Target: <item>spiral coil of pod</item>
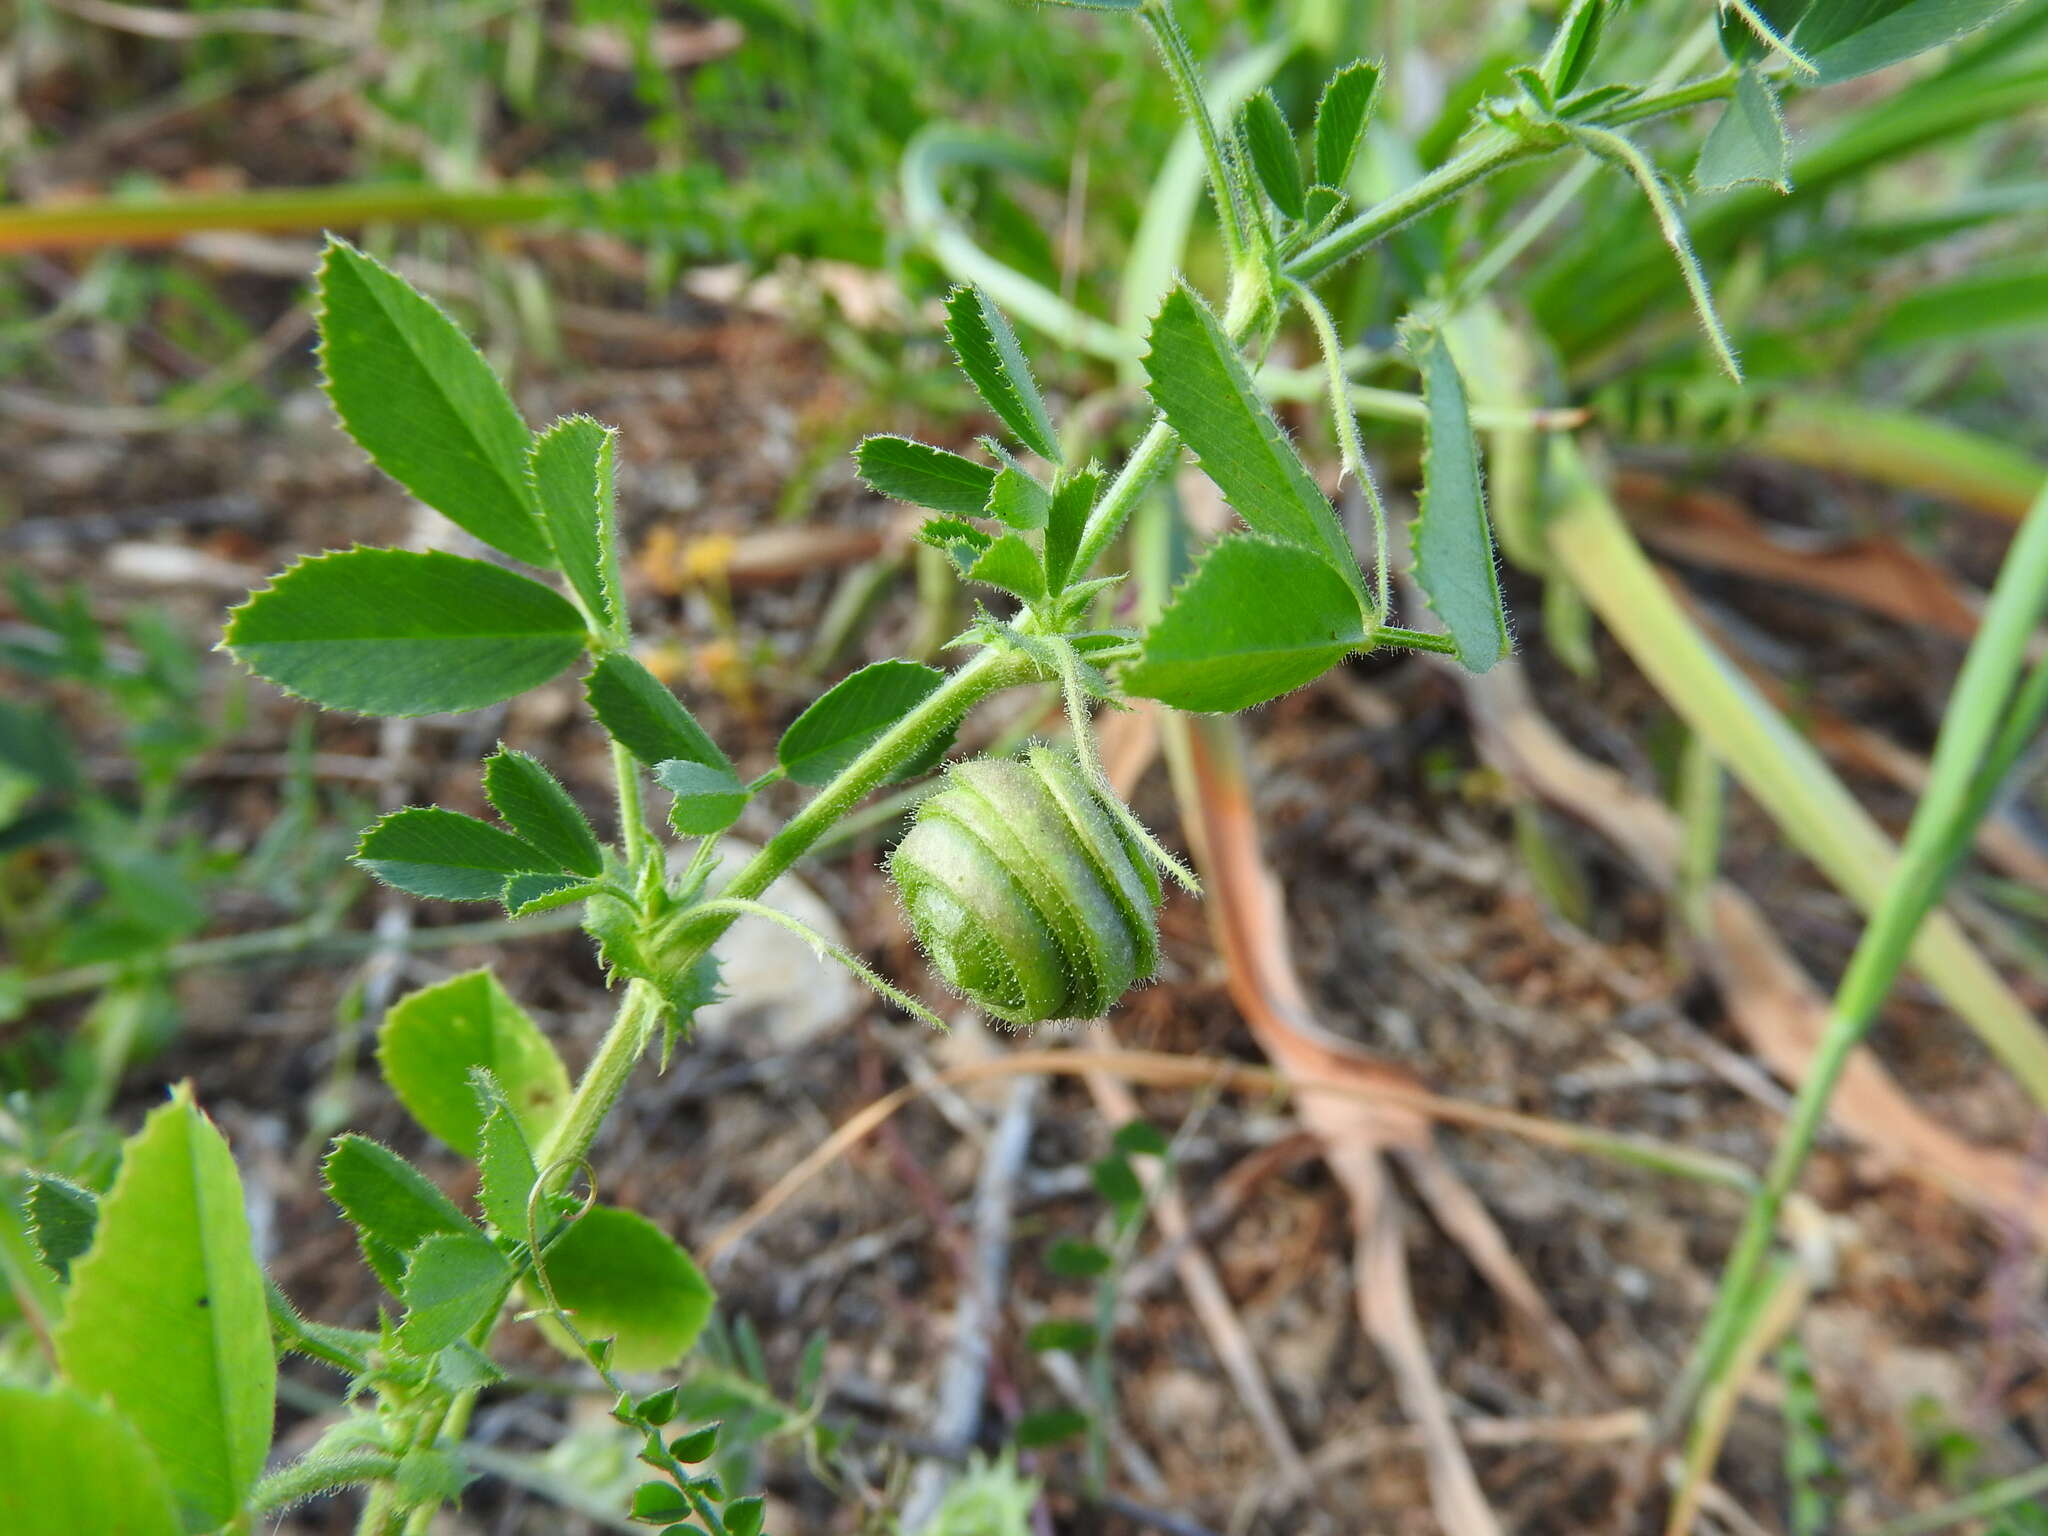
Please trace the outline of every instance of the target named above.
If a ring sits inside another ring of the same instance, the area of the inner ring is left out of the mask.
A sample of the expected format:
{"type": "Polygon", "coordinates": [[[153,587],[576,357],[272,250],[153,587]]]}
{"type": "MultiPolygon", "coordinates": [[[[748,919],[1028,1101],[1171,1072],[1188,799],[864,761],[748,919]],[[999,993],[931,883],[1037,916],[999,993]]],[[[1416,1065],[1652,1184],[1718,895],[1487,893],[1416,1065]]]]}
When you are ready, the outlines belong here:
{"type": "Polygon", "coordinates": [[[888,861],[911,927],[934,966],[951,987],[1000,1020],[1016,1026],[1099,1016],[1134,983],[1152,977],[1159,958],[1155,917],[1162,889],[1149,866],[1069,754],[1035,746],[1020,759],[982,759],[953,766],[944,787],[921,804],[915,824],[888,861]]]}

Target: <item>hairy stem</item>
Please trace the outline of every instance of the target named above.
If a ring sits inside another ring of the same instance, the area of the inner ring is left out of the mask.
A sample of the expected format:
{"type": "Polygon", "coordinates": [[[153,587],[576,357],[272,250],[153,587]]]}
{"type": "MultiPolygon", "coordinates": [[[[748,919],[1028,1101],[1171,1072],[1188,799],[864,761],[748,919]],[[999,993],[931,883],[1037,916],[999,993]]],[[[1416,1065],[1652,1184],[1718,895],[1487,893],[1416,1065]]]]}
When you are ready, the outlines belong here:
{"type": "Polygon", "coordinates": [[[1241,266],[1251,243],[1249,218],[1241,179],[1218,134],[1217,127],[1207,103],[1198,66],[1174,14],[1170,0],[1145,0],[1140,14],[1152,34],[1180,100],[1183,114],[1194,128],[1204,154],[1229,263],[1234,272],[1241,266]]]}
{"type": "Polygon", "coordinates": [[[670,1006],[652,982],[637,978],[628,983],[613,1022],[574,1091],[568,1111],[544,1141],[536,1156],[542,1168],[573,1169],[586,1157],[605,1118],[617,1100],[639,1058],[656,1033],[670,1006]]]}

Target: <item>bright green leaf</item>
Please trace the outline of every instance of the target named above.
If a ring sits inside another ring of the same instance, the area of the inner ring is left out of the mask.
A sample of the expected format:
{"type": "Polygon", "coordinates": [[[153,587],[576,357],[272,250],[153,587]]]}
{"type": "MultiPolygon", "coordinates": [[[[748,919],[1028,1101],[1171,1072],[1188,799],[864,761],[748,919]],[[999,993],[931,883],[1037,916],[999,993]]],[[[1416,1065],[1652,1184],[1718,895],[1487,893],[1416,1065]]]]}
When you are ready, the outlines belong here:
{"type": "Polygon", "coordinates": [[[486,901],[499,899],[508,876],[529,872],[554,873],[549,857],[515,836],[480,820],[440,807],[407,807],[384,816],[363,833],[352,860],[384,883],[421,897],[460,901],[486,901]]]}
{"type": "Polygon", "coordinates": [[[972,567],[974,560],[994,542],[990,535],[964,520],[948,517],[926,519],[915,535],[918,542],[943,551],[962,574],[972,567]]]}
{"type": "Polygon", "coordinates": [[[600,848],[588,820],[568,792],[537,759],[502,745],[484,762],[483,783],[485,794],[504,821],[526,842],[554,860],[561,868],[588,877],[601,876],[604,866],[600,848]]]}
{"type": "Polygon", "coordinates": [[[471,1076],[477,1067],[489,1070],[531,1141],[542,1141],[565,1111],[572,1090],[568,1073],[554,1046],[487,969],[479,969],[409,994],[389,1009],[379,1030],[377,1052],[384,1079],[416,1121],[449,1146],[472,1160],[479,1155],[482,1114],[471,1076]]]}
{"type": "Polygon", "coordinates": [[[1470,421],[1463,380],[1439,330],[1411,325],[1404,335],[1421,371],[1426,408],[1423,485],[1412,533],[1415,578],[1452,639],[1459,661],[1472,672],[1484,672],[1509,652],[1510,643],[1490,528],[1483,499],[1477,446],[1470,421]]]}
{"type": "Polygon", "coordinates": [[[545,1268],[556,1296],[586,1338],[614,1338],[614,1365],[624,1371],[670,1369],[689,1350],[711,1315],[714,1291],[686,1252],[650,1221],[629,1211],[596,1204],[546,1250],[545,1268]]]}
{"type": "Polygon", "coordinates": [[[330,709],[380,716],[410,716],[475,709],[513,697],[556,676],[584,650],[587,631],[574,606],[551,589],[496,565],[443,552],[356,548],[300,559],[231,613],[223,643],[246,667],[293,695],[330,709]]]}
{"type": "Polygon", "coordinates": [[[1045,597],[1045,574],[1038,555],[1025,540],[1014,532],[1000,538],[978,557],[968,572],[969,579],[994,586],[1011,593],[1028,603],[1042,603],[1045,597]]]}
{"type": "Polygon", "coordinates": [[[486,543],[534,566],[553,566],[555,557],[536,515],[526,474],[527,429],[502,384],[480,353],[448,316],[389,269],[345,242],[331,237],[319,274],[320,357],[328,395],[350,436],[389,474],[419,498],[486,543]]]}
{"type": "Polygon", "coordinates": [[[367,1260],[394,1295],[401,1289],[406,1256],[430,1235],[473,1230],[461,1211],[428,1177],[392,1150],[368,1138],[352,1134],[337,1138],[323,1166],[328,1193],[358,1232],[367,1260]]]}
{"type": "Polygon", "coordinates": [[[729,770],[683,760],[671,760],[656,765],[654,776],[659,785],[674,792],[669,818],[672,829],[684,836],[707,836],[723,832],[737,820],[750,797],[746,786],[729,770]]]}
{"type": "Polygon", "coordinates": [[[1128,1212],[1142,1205],[1144,1198],[1143,1187],[1127,1160],[1122,1155],[1113,1155],[1097,1161],[1090,1166],[1091,1179],[1098,1193],[1120,1212],[1128,1212]]]}
{"type": "Polygon", "coordinates": [[[1609,11],[1609,0],[1576,0],[1567,13],[1545,59],[1550,85],[1558,98],[1570,95],[1584,77],[1598,49],[1609,11]]]}
{"type": "Polygon", "coordinates": [[[601,888],[598,883],[558,874],[527,872],[507,877],[499,898],[510,917],[523,918],[586,900],[601,888]]]}
{"type": "Polygon", "coordinates": [[[558,564],[597,625],[617,633],[623,614],[624,595],[617,560],[617,528],[613,479],[617,432],[584,415],[559,420],[533,438],[526,463],[545,533],[556,554],[558,564]]]}
{"type": "Polygon", "coordinates": [[[1305,188],[1299,153],[1290,125],[1269,91],[1261,91],[1248,98],[1242,110],[1243,132],[1255,173],[1276,208],[1291,219],[1303,216],[1305,188]]]}
{"type": "Polygon", "coordinates": [[[1710,192],[1749,182],[1766,184],[1788,193],[1789,142],[1775,91],[1754,66],[1742,69],[1734,95],[1701,147],[1694,171],[1695,185],[1710,192]]]}
{"type": "Polygon", "coordinates": [[[263,1275],[253,1251],[240,1180],[226,1142],[182,1086],[124,1145],[120,1174],[102,1204],[92,1246],[73,1266],[63,1319],[53,1338],[59,1365],[72,1386],[115,1407],[156,1454],[190,1528],[211,1530],[233,1519],[264,1465],[271,1441],[276,1371],[263,1275]]]}
{"type": "Polygon", "coordinates": [[[114,1412],[64,1388],[45,1392],[20,1385],[0,1384],[0,1530],[11,1536],[184,1536],[170,1483],[142,1437],[114,1412]]]}
{"type": "Polygon", "coordinates": [[[894,435],[870,436],[859,445],[856,457],[860,477],[876,493],[935,510],[962,516],[980,516],[987,503],[995,475],[994,469],[942,449],[894,435]]]}
{"type": "Polygon", "coordinates": [[[1001,470],[995,478],[984,514],[1014,529],[1028,531],[1043,527],[1048,519],[1051,498],[1045,487],[1033,476],[1018,466],[1010,465],[1001,470]]]}
{"type": "Polygon", "coordinates": [[[1194,712],[1228,712],[1252,707],[1307,683],[1368,642],[1356,593],[1317,554],[1250,535],[1237,535],[1213,545],[1144,637],[1140,659],[1122,670],[1125,690],[1194,712]]]}
{"type": "Polygon", "coordinates": [[[765,1501],[762,1496],[756,1495],[731,1501],[720,1513],[730,1536],[760,1536],[765,1518],[765,1501]]]}
{"type": "Polygon", "coordinates": [[[640,1485],[635,1489],[630,1502],[630,1513],[633,1520],[654,1524],[688,1517],[692,1510],[683,1494],[672,1483],[651,1481],[640,1485]]]}
{"type": "Polygon", "coordinates": [[[1341,522],[1254,387],[1245,363],[1210,310],[1184,283],[1169,294],[1153,324],[1146,363],[1150,393],[1167,420],[1201,462],[1201,467],[1248,526],[1269,538],[1316,553],[1366,601],[1364,583],[1341,522]]]}
{"type": "Polygon", "coordinates": [[[1339,192],[1344,188],[1376,102],[1382,73],[1377,63],[1353,62],[1331,75],[1316,108],[1314,127],[1315,182],[1339,192]]]}
{"type": "MultiPolygon", "coordinates": [[[[469,1074],[481,1115],[477,1159],[480,1175],[478,1203],[488,1221],[499,1231],[523,1238],[528,1230],[528,1205],[539,1174],[527,1128],[494,1075],[480,1066],[469,1074]]],[[[535,1139],[546,1131],[534,1131],[535,1139]]]]}
{"type": "Polygon", "coordinates": [[[1021,443],[1044,458],[1057,463],[1060,457],[1057,436],[1043,400],[1009,321],[978,286],[957,287],[946,301],[948,335],[960,367],[988,407],[1021,443]]]}
{"type": "Polygon", "coordinates": [[[639,662],[623,654],[609,654],[601,658],[586,680],[586,696],[595,715],[611,737],[649,766],[674,758],[730,770],[730,761],[672,692],[639,662]]]}
{"type": "Polygon", "coordinates": [[[795,720],[778,743],[778,759],[790,780],[813,787],[825,783],[858,758],[879,737],[941,685],[944,675],[931,667],[905,660],[885,660],[857,670],[818,699],[795,720]]]}
{"type": "Polygon", "coordinates": [[[408,1310],[397,1334],[402,1347],[416,1355],[428,1355],[454,1343],[491,1316],[502,1302],[513,1273],[507,1260],[484,1234],[471,1229],[458,1233],[441,1233],[428,1236],[411,1252],[399,1293],[408,1310]]]}

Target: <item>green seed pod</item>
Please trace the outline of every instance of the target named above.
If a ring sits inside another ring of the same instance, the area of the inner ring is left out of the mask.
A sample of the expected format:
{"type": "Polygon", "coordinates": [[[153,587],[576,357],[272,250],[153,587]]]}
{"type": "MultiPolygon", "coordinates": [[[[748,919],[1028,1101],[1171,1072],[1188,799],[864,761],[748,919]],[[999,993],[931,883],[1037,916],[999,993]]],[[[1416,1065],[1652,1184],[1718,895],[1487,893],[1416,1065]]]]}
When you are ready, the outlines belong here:
{"type": "Polygon", "coordinates": [[[914,827],[888,860],[913,932],[947,983],[995,1017],[1020,1027],[1053,1020],[1098,1017],[1133,984],[1154,974],[1158,955],[1155,915],[1162,893],[1156,877],[1069,755],[1035,746],[1020,760],[981,759],[954,766],[944,787],[921,804],[914,827]]]}

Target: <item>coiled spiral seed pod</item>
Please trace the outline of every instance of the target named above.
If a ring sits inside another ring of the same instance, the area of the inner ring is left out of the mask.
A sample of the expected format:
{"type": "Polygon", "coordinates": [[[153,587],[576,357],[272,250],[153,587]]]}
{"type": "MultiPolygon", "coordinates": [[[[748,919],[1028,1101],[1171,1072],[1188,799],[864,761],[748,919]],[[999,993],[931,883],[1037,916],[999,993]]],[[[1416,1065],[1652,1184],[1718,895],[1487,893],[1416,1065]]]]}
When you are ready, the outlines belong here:
{"type": "Polygon", "coordinates": [[[1035,746],[1020,760],[981,759],[954,766],[944,787],[921,804],[915,825],[888,860],[912,929],[934,966],[953,988],[997,1018],[1016,1026],[1099,1016],[1133,984],[1154,974],[1158,956],[1155,916],[1162,890],[1150,867],[1069,754],[1035,746]]]}

